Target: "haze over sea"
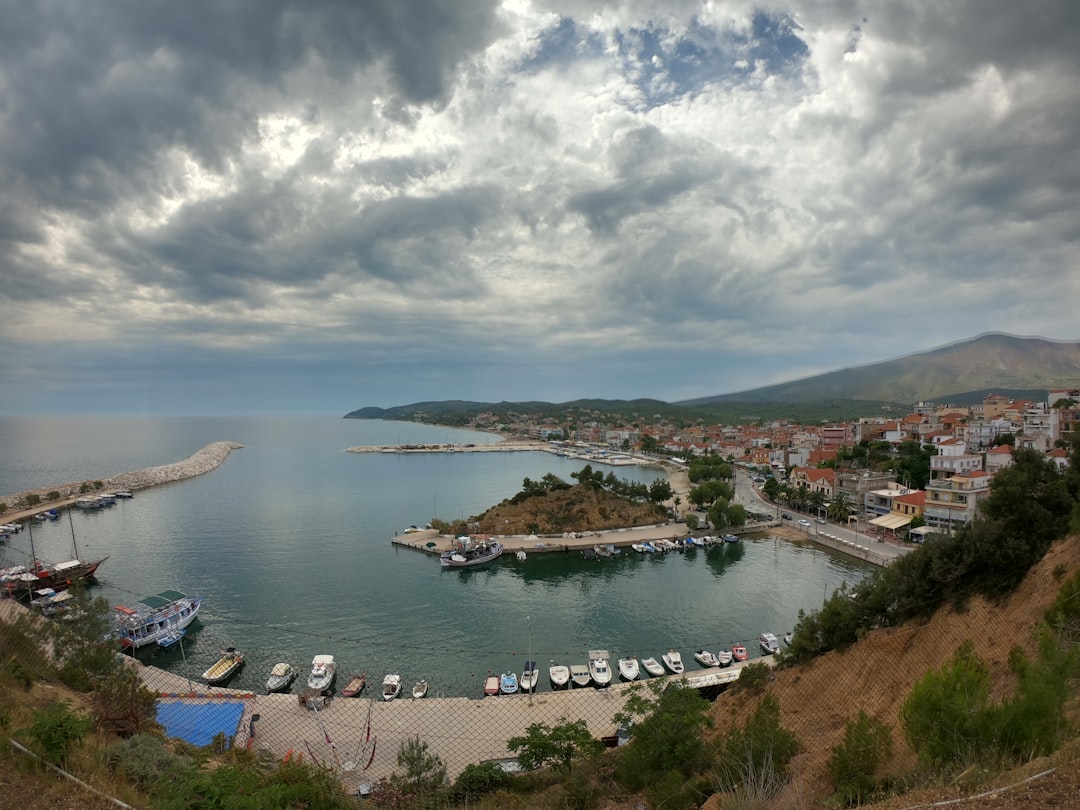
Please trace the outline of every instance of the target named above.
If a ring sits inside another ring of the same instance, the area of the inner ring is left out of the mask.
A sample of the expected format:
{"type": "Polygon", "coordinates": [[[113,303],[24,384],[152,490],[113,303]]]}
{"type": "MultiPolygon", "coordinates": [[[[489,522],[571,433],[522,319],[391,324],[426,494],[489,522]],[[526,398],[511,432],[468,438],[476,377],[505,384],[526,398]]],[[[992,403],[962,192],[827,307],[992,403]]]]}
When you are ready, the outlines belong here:
{"type": "MultiPolygon", "coordinates": [[[[314,654],[335,654],[342,675],[365,669],[375,686],[388,671],[401,673],[406,683],[426,677],[434,694],[479,696],[486,673],[520,669],[530,653],[545,673],[548,660],[585,664],[589,648],[657,657],[671,647],[681,650],[690,670],[693,650],[725,648],[741,640],[756,654],[756,636],[765,629],[779,634],[793,627],[799,610],[816,608],[837,586],[859,582],[870,569],[858,562],[768,536],[694,552],[641,556],[628,549],[612,560],[586,561],[577,553],[531,554],[521,563],[512,554],[484,568],[442,571],[435,557],[391,545],[392,537],[410,525],[474,515],[518,492],[525,477],[537,479],[550,472],[566,480],[584,464],[545,453],[350,454],[344,448],[356,445],[493,442],[497,436],[436,426],[323,417],[0,417],[0,493],[107,476],[181,460],[212,441],[233,440],[245,445],[215,471],[197,478],[142,491],[108,509],[34,525],[33,538],[38,558],[54,562],[72,557],[72,530],[82,558],[107,557],[94,590],[115,605],[166,589],[202,594],[205,604],[181,651],[141,650],[141,660],[196,678],[227,645],[247,654],[248,665],[229,686],[260,690],[273,663],[286,659],[305,672],[314,654]]],[[[25,530],[0,547],[2,565],[27,562],[31,539],[25,530]]],[[[616,476],[648,482],[663,474],[658,468],[618,467],[616,476]]]]}

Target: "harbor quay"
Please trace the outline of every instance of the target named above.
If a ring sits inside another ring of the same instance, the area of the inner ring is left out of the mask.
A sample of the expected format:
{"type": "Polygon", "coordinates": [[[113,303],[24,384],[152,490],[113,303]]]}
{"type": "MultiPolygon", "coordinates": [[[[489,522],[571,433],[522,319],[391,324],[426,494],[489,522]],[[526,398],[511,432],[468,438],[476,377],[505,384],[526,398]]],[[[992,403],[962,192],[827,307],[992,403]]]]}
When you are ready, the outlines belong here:
{"type": "MultiPolygon", "coordinates": [[[[636,543],[666,539],[671,540],[687,537],[690,533],[685,524],[670,522],[652,525],[587,532],[567,532],[560,535],[519,535],[495,536],[491,538],[503,545],[504,553],[517,554],[552,553],[591,550],[595,547],[612,545],[618,548],[627,548],[636,543]]],[[[449,535],[441,535],[436,529],[409,529],[394,536],[391,541],[394,545],[413,549],[435,556],[453,549],[457,538],[449,535]]],[[[768,530],[778,522],[773,522],[755,523],[725,531],[738,536],[768,530]]]]}
{"type": "Polygon", "coordinates": [[[263,753],[278,760],[299,757],[331,770],[349,793],[361,792],[361,787],[389,777],[398,767],[397,756],[402,744],[417,738],[445,763],[451,781],[469,765],[487,761],[512,762],[514,755],[507,746],[511,738],[525,735],[530,725],[541,723],[550,727],[583,719],[591,735],[609,745],[617,744],[618,730],[613,717],[623,709],[632,689],[655,683],[663,688],[670,684],[697,689],[710,698],[736,680],[746,663],[773,663],[771,656],[736,663],[727,668],[696,671],[680,676],[670,675],[629,683],[615,683],[605,688],[578,688],[473,698],[433,696],[382,701],[379,682],[370,683],[361,696],[324,698],[314,707],[302,705],[296,694],[262,694],[212,687],[132,660],[146,686],[159,694],[159,701],[182,701],[195,704],[219,701],[239,701],[244,707],[232,741],[233,746],[263,753]]]}

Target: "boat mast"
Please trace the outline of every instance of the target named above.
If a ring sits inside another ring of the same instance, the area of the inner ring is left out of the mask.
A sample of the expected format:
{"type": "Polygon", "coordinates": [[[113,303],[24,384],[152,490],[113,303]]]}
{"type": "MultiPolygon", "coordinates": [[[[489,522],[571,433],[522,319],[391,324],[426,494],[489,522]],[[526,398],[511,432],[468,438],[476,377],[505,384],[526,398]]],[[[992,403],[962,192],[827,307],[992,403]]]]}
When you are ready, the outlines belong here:
{"type": "Polygon", "coordinates": [[[68,514],[75,559],[81,559],[78,550],[75,535],[71,507],[67,509],[68,514]]]}

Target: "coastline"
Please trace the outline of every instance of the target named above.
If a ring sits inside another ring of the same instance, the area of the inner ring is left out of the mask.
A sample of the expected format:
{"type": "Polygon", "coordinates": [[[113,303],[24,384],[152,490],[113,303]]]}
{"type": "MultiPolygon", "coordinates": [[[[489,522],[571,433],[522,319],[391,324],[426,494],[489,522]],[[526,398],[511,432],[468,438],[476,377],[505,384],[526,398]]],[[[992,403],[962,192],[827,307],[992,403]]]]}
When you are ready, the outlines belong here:
{"type": "Polygon", "coordinates": [[[242,444],[232,441],[218,441],[205,446],[183,460],[172,464],[162,465],[124,473],[101,479],[101,487],[95,487],[96,479],[41,487],[23,492],[0,496],[0,503],[8,504],[8,509],[0,514],[0,521],[7,523],[26,519],[47,510],[71,505],[81,497],[111,490],[134,491],[190,478],[212,471],[221,465],[232,451],[243,448],[242,444]],[[33,506],[18,507],[17,504],[25,504],[27,496],[37,496],[41,501],[33,506]],[[55,491],[60,493],[60,498],[48,499],[47,494],[55,491]]]}

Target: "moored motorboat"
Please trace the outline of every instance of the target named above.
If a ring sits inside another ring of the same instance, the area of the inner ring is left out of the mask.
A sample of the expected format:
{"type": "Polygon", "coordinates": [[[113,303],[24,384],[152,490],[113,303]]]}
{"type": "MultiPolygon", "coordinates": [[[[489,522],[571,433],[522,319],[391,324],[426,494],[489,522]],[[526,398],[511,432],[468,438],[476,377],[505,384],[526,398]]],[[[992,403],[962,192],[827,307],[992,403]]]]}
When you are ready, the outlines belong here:
{"type": "Polygon", "coordinates": [[[588,668],[590,677],[594,685],[599,688],[605,687],[611,684],[612,675],[609,663],[610,659],[610,653],[606,650],[590,650],[588,668]]]}
{"type": "Polygon", "coordinates": [[[731,653],[733,660],[737,662],[746,661],[748,658],[748,653],[747,648],[742,643],[732,645],[731,653]]]}
{"type": "Polygon", "coordinates": [[[333,655],[322,654],[314,656],[312,663],[312,668],[307,680],[308,688],[325,694],[331,691],[336,677],[336,663],[333,655]]]}
{"type": "Polygon", "coordinates": [[[401,675],[392,673],[385,676],[382,683],[382,696],[384,701],[391,701],[395,699],[399,696],[401,689],[401,675]]]}
{"type": "Polygon", "coordinates": [[[219,659],[203,673],[202,678],[210,685],[222,684],[237,673],[244,663],[244,656],[232,646],[223,651],[219,659]]]}
{"type": "Polygon", "coordinates": [[[116,633],[121,645],[126,648],[136,648],[155,643],[175,630],[187,628],[197,616],[203,601],[202,597],[189,597],[180,592],[169,590],[140,600],[132,607],[117,605],[113,616],[116,633]]]}
{"type": "Polygon", "coordinates": [[[157,641],[158,646],[164,649],[168,648],[179,642],[186,635],[186,629],[182,628],[175,628],[162,635],[157,641]]]}
{"type": "Polygon", "coordinates": [[[783,635],[782,639],[785,646],[791,646],[793,639],[794,635],[792,631],[788,631],[783,635]]]}
{"type": "Polygon", "coordinates": [[[741,540],[738,536],[731,534],[724,534],[722,539],[726,543],[733,544],[741,542],[741,540]]]}
{"type": "Polygon", "coordinates": [[[726,667],[731,665],[733,658],[731,651],[722,649],[717,651],[716,656],[720,667],[726,667]]]}
{"type": "Polygon", "coordinates": [[[683,674],[684,670],[684,665],[680,653],[673,649],[664,654],[661,658],[665,667],[674,674],[683,674]]]}
{"type": "Polygon", "coordinates": [[[366,671],[362,671],[361,673],[352,675],[348,682],[341,692],[342,697],[356,697],[363,691],[366,686],[366,671]]]}
{"type": "Polygon", "coordinates": [[[717,656],[708,650],[701,649],[694,652],[694,658],[702,667],[711,668],[720,666],[720,662],[717,656]]]}
{"type": "Polygon", "coordinates": [[[626,656],[618,659],[618,665],[620,676],[623,680],[630,681],[636,680],[640,674],[640,669],[638,659],[633,656],[626,656]]]}
{"type": "Polygon", "coordinates": [[[591,676],[588,664],[572,664],[570,667],[570,679],[573,686],[578,687],[585,687],[589,685],[591,681],[591,676]]]}
{"type": "Polygon", "coordinates": [[[267,694],[279,693],[283,693],[288,691],[298,676],[298,670],[287,662],[278,662],[272,668],[267,678],[266,685],[267,694]]]}
{"type": "Polygon", "coordinates": [[[519,680],[521,691],[530,692],[535,691],[538,679],[538,670],[535,661],[526,660],[521,677],[519,680]]]}
{"type": "Polygon", "coordinates": [[[641,668],[651,676],[656,677],[662,676],[664,673],[664,667],[658,662],[656,658],[650,656],[641,660],[641,668]]]}
{"type": "Polygon", "coordinates": [[[474,538],[466,536],[457,537],[454,549],[439,556],[441,567],[466,567],[480,565],[493,561],[502,555],[504,549],[501,543],[482,538],[474,538]]]}
{"type": "Polygon", "coordinates": [[[775,635],[769,632],[764,632],[759,637],[759,643],[762,654],[767,655],[773,654],[779,651],[779,644],[775,635]]]}
{"type": "Polygon", "coordinates": [[[415,683],[412,689],[412,695],[413,699],[420,699],[426,696],[428,689],[428,684],[426,680],[422,679],[415,683]]]}
{"type": "Polygon", "coordinates": [[[552,659],[549,669],[549,679],[553,689],[561,689],[569,687],[570,673],[568,666],[558,664],[552,659]]]}
{"type": "Polygon", "coordinates": [[[500,680],[498,675],[490,674],[485,679],[483,691],[485,696],[495,696],[499,694],[500,680]]]}
{"type": "Polygon", "coordinates": [[[501,694],[507,695],[517,693],[519,686],[517,676],[514,672],[505,672],[500,677],[500,681],[499,690],[501,694]]]}

